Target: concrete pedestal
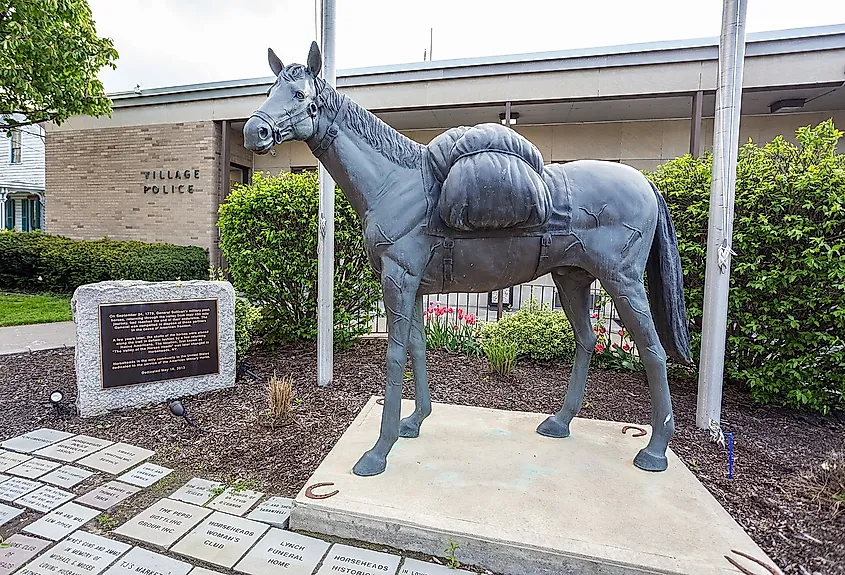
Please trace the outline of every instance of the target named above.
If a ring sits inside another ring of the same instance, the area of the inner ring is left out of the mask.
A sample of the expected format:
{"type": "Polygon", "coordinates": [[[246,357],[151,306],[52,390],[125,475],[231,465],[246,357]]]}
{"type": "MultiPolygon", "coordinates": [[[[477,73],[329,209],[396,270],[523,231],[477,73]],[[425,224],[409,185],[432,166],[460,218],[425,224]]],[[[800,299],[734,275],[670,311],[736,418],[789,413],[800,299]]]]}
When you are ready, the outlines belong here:
{"type": "MultiPolygon", "coordinates": [[[[772,563],[674,454],[669,452],[669,470],[652,474],[633,467],[632,459],[648,438],[621,434],[623,423],[575,419],[569,439],[550,439],[534,432],[546,415],[436,404],[418,439],[400,439],[391,452],[385,474],[364,479],[350,473],[354,463],[377,439],[382,407],[372,398],[306,484],[331,481],[336,485],[314,491],[339,489],[338,495],[322,500],[307,499],[304,489],[297,497],[290,521],[291,529],[377,543],[442,557],[450,539],[460,544],[456,557],[464,564],[480,566],[503,574],[625,574],[662,573],[703,575],[737,573],[724,557],[735,549],[772,563]]],[[[412,411],[413,402],[403,402],[403,416],[412,411]]],[[[763,571],[740,557],[739,562],[763,571]]]]}

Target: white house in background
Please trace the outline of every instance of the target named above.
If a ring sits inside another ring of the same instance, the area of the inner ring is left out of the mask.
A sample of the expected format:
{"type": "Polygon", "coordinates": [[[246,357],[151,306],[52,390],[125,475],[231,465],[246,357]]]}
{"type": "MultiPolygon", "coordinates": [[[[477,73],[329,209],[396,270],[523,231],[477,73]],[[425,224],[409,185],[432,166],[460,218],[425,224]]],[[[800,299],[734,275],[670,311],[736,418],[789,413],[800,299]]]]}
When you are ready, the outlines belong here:
{"type": "Polygon", "coordinates": [[[45,216],[45,131],[40,125],[32,125],[14,129],[9,134],[4,130],[0,131],[0,229],[30,231],[44,228],[45,216]]]}

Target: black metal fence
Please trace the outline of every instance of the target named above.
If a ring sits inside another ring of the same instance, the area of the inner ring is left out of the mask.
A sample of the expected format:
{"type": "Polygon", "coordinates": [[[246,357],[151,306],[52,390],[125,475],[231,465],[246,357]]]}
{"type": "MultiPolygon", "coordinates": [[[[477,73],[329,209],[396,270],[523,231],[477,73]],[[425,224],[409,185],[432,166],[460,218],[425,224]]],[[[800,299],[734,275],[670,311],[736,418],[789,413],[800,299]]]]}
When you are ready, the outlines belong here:
{"type": "MultiPolygon", "coordinates": [[[[458,309],[462,315],[473,314],[479,323],[489,323],[499,321],[498,291],[487,293],[457,293],[430,295],[424,296],[424,306],[428,307],[432,303],[452,309],[450,313],[457,321],[458,309]]],[[[591,317],[593,325],[600,334],[600,340],[605,339],[607,345],[630,346],[636,354],[632,339],[625,334],[623,324],[611,299],[597,280],[591,287],[591,317]]],[[[516,312],[532,299],[541,305],[546,305],[553,309],[562,311],[561,305],[556,287],[552,285],[533,283],[517,285],[503,291],[502,306],[503,316],[516,312]]],[[[387,334],[387,321],[382,307],[382,313],[371,321],[371,334],[387,334]]]]}

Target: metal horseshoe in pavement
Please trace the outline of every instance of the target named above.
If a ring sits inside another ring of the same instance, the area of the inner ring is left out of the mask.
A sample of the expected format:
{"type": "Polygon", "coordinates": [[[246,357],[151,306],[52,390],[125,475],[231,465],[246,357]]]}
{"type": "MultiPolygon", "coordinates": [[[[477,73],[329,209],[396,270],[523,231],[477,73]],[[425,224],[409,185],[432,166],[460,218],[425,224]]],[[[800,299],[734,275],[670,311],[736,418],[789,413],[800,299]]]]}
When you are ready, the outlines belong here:
{"type": "Polygon", "coordinates": [[[641,437],[647,435],[646,430],[637,426],[627,425],[622,427],[622,434],[626,434],[628,430],[635,430],[636,433],[632,433],[632,437],[641,437]]]}
{"type": "Polygon", "coordinates": [[[311,499],[325,499],[333,496],[338,494],[340,492],[337,489],[328,493],[322,494],[317,494],[313,493],[313,490],[320,487],[332,486],[335,484],[332,482],[322,482],[311,485],[307,488],[305,492],[305,496],[311,499]]]}

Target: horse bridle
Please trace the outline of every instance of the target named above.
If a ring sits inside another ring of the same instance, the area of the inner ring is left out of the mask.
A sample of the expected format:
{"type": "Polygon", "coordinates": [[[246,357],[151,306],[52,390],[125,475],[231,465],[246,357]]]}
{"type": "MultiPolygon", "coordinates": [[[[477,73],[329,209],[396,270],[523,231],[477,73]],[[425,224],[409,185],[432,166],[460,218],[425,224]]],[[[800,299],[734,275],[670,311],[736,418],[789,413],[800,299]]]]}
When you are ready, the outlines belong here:
{"type": "Polygon", "coordinates": [[[285,129],[291,129],[300,121],[304,118],[309,116],[314,119],[318,112],[318,107],[315,101],[316,97],[302,110],[295,114],[291,114],[289,111],[285,111],[285,115],[277,121],[268,113],[260,109],[253,112],[249,118],[256,117],[263,121],[270,127],[275,145],[283,143],[282,134],[285,129]]]}
{"type": "MultiPolygon", "coordinates": [[[[315,87],[318,91],[314,98],[306,107],[295,114],[285,111],[285,115],[277,121],[268,113],[259,109],[254,112],[250,117],[255,116],[267,124],[271,128],[274,145],[282,144],[282,132],[293,127],[306,116],[316,118],[318,111],[325,101],[328,93],[328,89],[315,81],[315,87]]],[[[339,132],[338,125],[345,116],[349,105],[349,99],[341,94],[339,107],[331,121],[325,123],[324,129],[318,126],[314,134],[309,138],[305,140],[314,155],[319,159],[332,143],[339,132]]]]}

